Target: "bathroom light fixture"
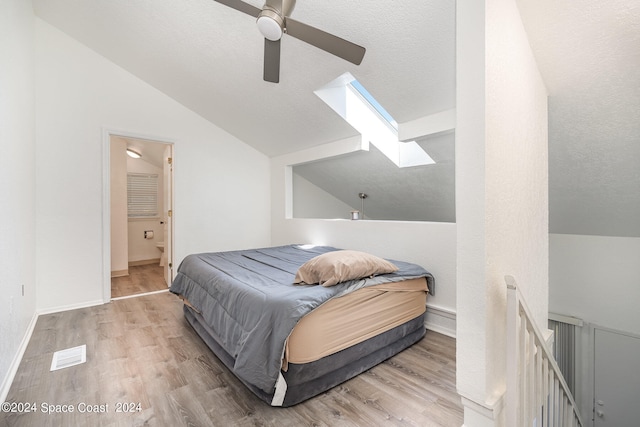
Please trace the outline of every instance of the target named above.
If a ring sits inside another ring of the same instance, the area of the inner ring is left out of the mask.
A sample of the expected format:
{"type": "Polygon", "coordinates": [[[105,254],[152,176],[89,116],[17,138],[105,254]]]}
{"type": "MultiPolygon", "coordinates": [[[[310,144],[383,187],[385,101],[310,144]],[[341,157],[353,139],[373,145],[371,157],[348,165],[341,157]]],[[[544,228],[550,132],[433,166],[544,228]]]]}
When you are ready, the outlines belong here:
{"type": "Polygon", "coordinates": [[[127,155],[133,158],[137,159],[142,157],[140,153],[130,148],[127,148],[126,151],[127,155]]]}

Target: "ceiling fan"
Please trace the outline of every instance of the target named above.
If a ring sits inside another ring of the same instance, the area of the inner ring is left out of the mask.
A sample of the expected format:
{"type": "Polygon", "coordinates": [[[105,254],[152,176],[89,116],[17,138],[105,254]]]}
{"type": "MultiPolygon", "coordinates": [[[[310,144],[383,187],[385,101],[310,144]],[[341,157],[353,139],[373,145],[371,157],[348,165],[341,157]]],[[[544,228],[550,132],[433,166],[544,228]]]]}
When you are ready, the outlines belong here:
{"type": "Polygon", "coordinates": [[[280,55],[280,43],[281,37],[285,33],[296,38],[355,64],[360,65],[366,49],[341,38],[295,20],[289,17],[295,5],[295,0],[267,0],[262,9],[239,0],[213,0],[237,10],[255,17],[258,28],[265,38],[263,77],[265,81],[279,83],[280,55]]]}

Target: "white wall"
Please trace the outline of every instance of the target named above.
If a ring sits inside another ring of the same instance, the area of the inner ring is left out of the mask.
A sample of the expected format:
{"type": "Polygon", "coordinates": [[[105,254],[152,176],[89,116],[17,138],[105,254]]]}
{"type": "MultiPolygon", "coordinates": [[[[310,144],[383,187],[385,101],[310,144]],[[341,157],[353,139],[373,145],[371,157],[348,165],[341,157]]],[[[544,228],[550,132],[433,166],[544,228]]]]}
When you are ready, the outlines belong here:
{"type": "Polygon", "coordinates": [[[153,219],[130,219],[128,224],[127,231],[129,246],[129,258],[128,262],[159,260],[162,253],[156,245],[160,242],[164,242],[164,225],[160,223],[161,218],[153,219]],[[144,234],[145,231],[153,231],[153,238],[149,239],[145,239],[144,234]]]}
{"type": "Polygon", "coordinates": [[[293,217],[298,218],[328,218],[332,219],[341,218],[346,219],[350,218],[350,212],[355,209],[348,205],[309,181],[297,174],[293,173],[293,217]]]}
{"type": "Polygon", "coordinates": [[[128,250],[128,262],[160,260],[162,253],[157,247],[157,243],[164,242],[164,227],[159,217],[155,219],[129,219],[127,228],[129,245],[128,250]],[[145,231],[153,231],[153,238],[145,239],[145,231]]]}
{"type": "Polygon", "coordinates": [[[34,210],[36,190],[35,169],[34,41],[33,33],[34,19],[31,0],[3,0],[0,9],[0,145],[4,159],[0,168],[0,196],[1,200],[0,219],[0,303],[0,402],[4,401],[10,385],[9,381],[17,368],[17,354],[24,350],[25,336],[34,318],[36,295],[35,219],[34,210]],[[21,291],[24,284],[24,297],[21,291]]]}
{"type": "MultiPolygon", "coordinates": [[[[341,248],[366,251],[382,257],[417,263],[427,269],[434,275],[436,284],[435,296],[428,298],[428,305],[449,312],[455,312],[456,290],[455,280],[456,270],[456,224],[446,223],[352,220],[293,219],[287,209],[287,165],[310,161],[306,154],[294,153],[273,158],[271,163],[272,229],[272,241],[273,245],[304,243],[328,245],[341,248]]],[[[334,143],[312,150],[320,152],[322,156],[341,154],[341,147],[334,143]]]]}
{"type": "Polygon", "coordinates": [[[40,311],[103,302],[103,189],[109,185],[103,182],[103,130],[117,130],[175,143],[174,181],[174,217],[175,245],[174,261],[176,265],[189,253],[205,251],[226,250],[269,245],[270,239],[269,163],[268,158],[43,21],[36,19],[36,82],[37,248],[37,306],[40,311]]]}
{"type": "Polygon", "coordinates": [[[585,419],[589,419],[593,405],[594,376],[594,348],[593,325],[640,335],[640,311],[638,307],[640,296],[640,238],[561,234],[550,234],[550,266],[549,311],[582,319],[584,323],[577,336],[576,361],[577,376],[575,397],[585,419]]]}
{"type": "Polygon", "coordinates": [[[578,317],[589,323],[640,335],[640,251],[640,238],[554,234],[550,234],[550,269],[549,310],[555,313],[578,317]]]}
{"type": "Polygon", "coordinates": [[[158,218],[128,218],[127,232],[128,234],[128,262],[143,261],[155,259],[160,259],[162,252],[155,246],[159,242],[164,242],[164,225],[160,222],[165,220],[163,213],[164,206],[163,169],[144,160],[144,158],[134,159],[127,156],[127,173],[135,173],[154,174],[158,175],[158,218]],[[152,239],[145,239],[144,231],[152,231],[154,235],[152,239]]]}
{"type": "Polygon", "coordinates": [[[456,214],[458,227],[457,324],[457,387],[465,406],[465,426],[504,425],[500,402],[505,390],[506,289],[504,275],[514,275],[538,323],[546,326],[548,281],[548,169],[547,146],[547,94],[532,53],[514,0],[488,0],[481,2],[457,2],[457,113],[456,146],[456,214]]]}

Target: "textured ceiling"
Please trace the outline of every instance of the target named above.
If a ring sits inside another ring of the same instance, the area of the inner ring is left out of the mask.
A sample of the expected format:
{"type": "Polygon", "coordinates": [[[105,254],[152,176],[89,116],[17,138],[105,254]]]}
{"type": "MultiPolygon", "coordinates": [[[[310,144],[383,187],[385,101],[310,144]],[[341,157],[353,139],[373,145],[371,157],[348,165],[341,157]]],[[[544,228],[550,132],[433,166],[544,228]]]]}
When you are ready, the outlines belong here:
{"type": "MultiPolygon", "coordinates": [[[[314,90],[349,70],[400,123],[455,107],[455,0],[409,0],[394,3],[386,0],[317,1],[299,0],[291,16],[368,48],[361,66],[356,66],[290,37],[283,38],[280,84],[273,84],[262,81],[263,41],[252,18],[211,0],[176,1],[172,0],[32,0],[38,16],[270,157],[355,135],[355,131],[313,94],[314,90]]],[[[550,228],[552,232],[640,237],[640,21],[639,0],[516,0],[549,93],[550,228]]],[[[260,8],[262,0],[247,0],[260,8]]]]}
{"type": "MultiPolygon", "coordinates": [[[[263,40],[252,17],[210,0],[177,1],[173,0],[33,0],[37,15],[204,117],[269,156],[282,154],[355,135],[355,131],[312,92],[347,71],[351,72],[385,107],[399,123],[452,108],[455,102],[455,2],[448,0],[405,0],[400,7],[386,0],[352,0],[298,1],[292,14],[297,20],[324,30],[365,47],[367,51],[361,66],[356,66],[296,39],[285,35],[282,41],[280,84],[266,83],[262,80],[263,40]]],[[[262,0],[247,0],[251,5],[262,7],[262,0]]]]}
{"type": "Polygon", "coordinates": [[[561,233],[640,237],[640,3],[636,0],[561,0],[518,0],[519,4],[536,58],[549,92],[549,132],[550,230],[561,233]]]}
{"type": "MultiPolygon", "coordinates": [[[[358,211],[362,206],[358,194],[363,192],[369,196],[365,200],[365,214],[368,219],[385,220],[455,222],[455,134],[450,133],[421,138],[415,141],[437,162],[431,165],[403,168],[398,167],[371,144],[370,150],[295,166],[294,172],[358,211]]],[[[296,210],[296,203],[294,199],[294,214],[296,210]]]]}

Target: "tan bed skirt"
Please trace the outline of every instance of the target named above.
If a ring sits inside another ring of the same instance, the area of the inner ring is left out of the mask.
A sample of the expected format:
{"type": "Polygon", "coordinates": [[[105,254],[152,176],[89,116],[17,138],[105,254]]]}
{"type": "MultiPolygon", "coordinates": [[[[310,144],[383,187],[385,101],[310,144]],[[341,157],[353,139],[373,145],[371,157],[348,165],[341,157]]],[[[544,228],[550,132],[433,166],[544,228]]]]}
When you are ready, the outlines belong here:
{"type": "Polygon", "coordinates": [[[331,299],[301,319],[292,332],[287,340],[283,362],[283,370],[287,371],[287,363],[308,363],[337,352],[391,329],[419,316],[426,311],[427,282],[424,277],[400,282],[383,284],[364,288],[342,297],[331,299]]]}

